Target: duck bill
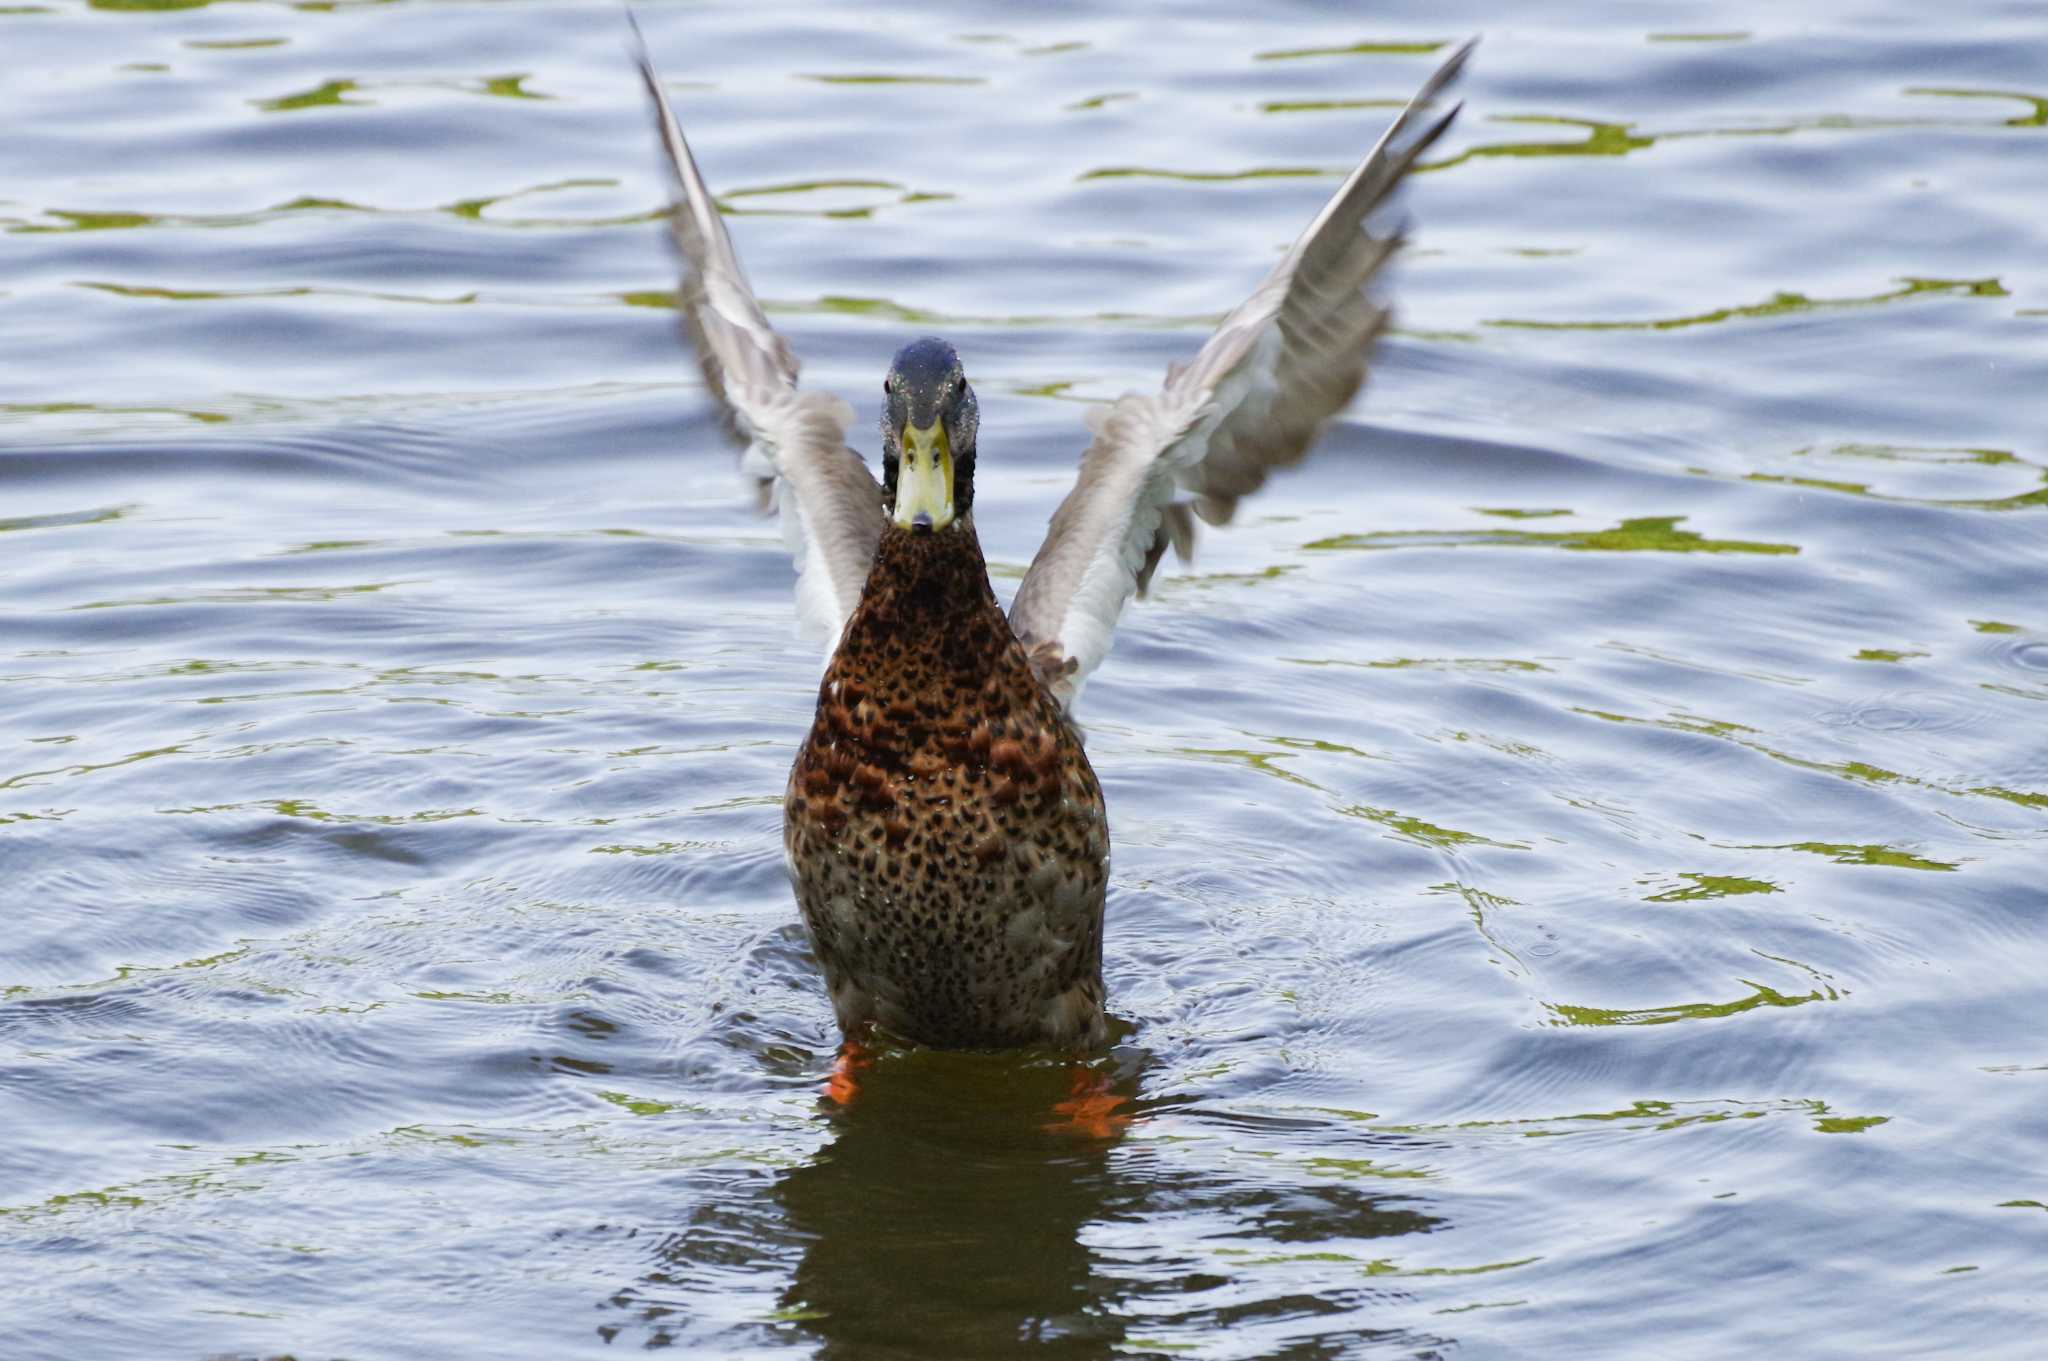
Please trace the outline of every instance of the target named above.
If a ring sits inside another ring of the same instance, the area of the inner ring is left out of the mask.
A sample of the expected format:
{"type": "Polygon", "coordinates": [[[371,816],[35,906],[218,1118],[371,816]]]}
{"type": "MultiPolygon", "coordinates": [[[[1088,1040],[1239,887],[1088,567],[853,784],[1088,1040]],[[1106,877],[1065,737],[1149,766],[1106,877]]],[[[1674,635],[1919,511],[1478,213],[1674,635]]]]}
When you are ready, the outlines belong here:
{"type": "Polygon", "coordinates": [[[928,532],[947,527],[954,518],[953,460],[943,421],[935,420],[929,427],[905,427],[898,471],[894,518],[897,525],[918,532],[928,532]]]}

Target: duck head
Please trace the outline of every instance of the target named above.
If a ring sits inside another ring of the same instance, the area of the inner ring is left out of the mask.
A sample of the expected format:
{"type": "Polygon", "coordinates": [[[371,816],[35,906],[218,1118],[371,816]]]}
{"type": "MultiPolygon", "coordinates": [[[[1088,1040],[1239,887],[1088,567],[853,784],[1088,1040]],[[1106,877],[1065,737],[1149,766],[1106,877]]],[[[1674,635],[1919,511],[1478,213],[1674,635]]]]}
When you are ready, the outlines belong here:
{"type": "Polygon", "coordinates": [[[884,473],[884,499],[894,524],[919,535],[946,530],[971,510],[979,407],[954,346],[936,337],[924,337],[910,343],[897,352],[884,383],[885,403],[881,420],[884,473]]]}

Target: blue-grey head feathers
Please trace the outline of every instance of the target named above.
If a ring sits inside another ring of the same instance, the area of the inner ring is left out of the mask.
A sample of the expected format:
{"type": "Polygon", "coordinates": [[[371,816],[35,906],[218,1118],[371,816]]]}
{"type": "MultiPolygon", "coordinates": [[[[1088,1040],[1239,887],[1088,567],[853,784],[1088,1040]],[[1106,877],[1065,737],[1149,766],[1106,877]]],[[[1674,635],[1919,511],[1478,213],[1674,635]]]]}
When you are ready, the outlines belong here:
{"type": "Polygon", "coordinates": [[[885,501],[892,506],[895,502],[902,433],[906,427],[924,428],[943,420],[952,456],[955,516],[964,515],[971,508],[978,422],[978,402],[954,346],[939,337],[926,336],[906,344],[896,354],[884,383],[885,400],[881,421],[885,501]]]}

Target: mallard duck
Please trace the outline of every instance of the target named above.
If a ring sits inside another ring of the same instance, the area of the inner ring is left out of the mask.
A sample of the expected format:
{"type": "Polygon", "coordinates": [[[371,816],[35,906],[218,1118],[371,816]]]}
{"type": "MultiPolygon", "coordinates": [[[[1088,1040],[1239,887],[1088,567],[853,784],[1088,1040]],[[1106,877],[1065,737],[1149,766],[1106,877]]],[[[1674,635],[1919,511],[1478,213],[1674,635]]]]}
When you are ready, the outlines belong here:
{"type": "Polygon", "coordinates": [[[1441,65],[1258,288],[1153,395],[1130,394],[1092,413],[1093,440],[1006,615],[992,590],[973,520],[979,404],[956,348],[939,337],[916,338],[897,351],[884,379],[880,483],[846,441],[854,411],[837,396],[798,389],[799,364],[758,303],[644,46],[639,59],[675,190],[670,221],[683,266],[679,303],[686,334],[749,472],[780,515],[796,561],[799,614],[835,643],[784,795],[787,869],[839,1023],[850,1042],[877,1030],[925,1046],[1096,1048],[1106,1041],[1102,927],[1110,842],[1102,793],[1070,711],[1086,680],[1108,653],[1118,615],[1145,588],[1169,546],[1185,557],[1198,519],[1221,526],[1272,471],[1303,459],[1322,425],[1353,398],[1389,312],[1367,292],[1403,239],[1399,228],[1376,234],[1365,225],[1458,112],[1422,113],[1465,64],[1469,42],[1441,65]]]}

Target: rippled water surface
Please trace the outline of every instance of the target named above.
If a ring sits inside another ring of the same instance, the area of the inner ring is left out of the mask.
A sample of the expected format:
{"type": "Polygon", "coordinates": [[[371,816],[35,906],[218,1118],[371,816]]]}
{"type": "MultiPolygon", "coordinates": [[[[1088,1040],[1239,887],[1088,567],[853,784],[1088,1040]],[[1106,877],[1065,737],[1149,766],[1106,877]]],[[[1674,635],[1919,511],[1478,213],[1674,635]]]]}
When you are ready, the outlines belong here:
{"type": "Polygon", "coordinates": [[[2048,94],[2038,9],[2023,3],[1483,7],[833,8],[645,3],[641,17],[754,278],[816,382],[852,396],[870,429],[887,355],[927,329],[958,342],[984,402],[980,522],[1006,595],[1071,474],[1086,404],[1150,385],[1246,292],[1453,38],[1482,32],[1461,125],[1413,187],[1398,325],[1365,398],[1321,446],[1131,612],[1083,707],[1115,834],[1107,968],[1122,1037],[1088,1074],[1050,1057],[885,1053],[844,1112],[819,1099],[838,1041],[782,875],[778,800],[817,678],[777,529],[755,517],[677,338],[654,152],[616,9],[603,4],[39,2],[0,11],[0,1357],[593,1357],[674,1345],[708,1356],[2035,1357],[2048,1312],[2048,227],[2048,94]]]}

